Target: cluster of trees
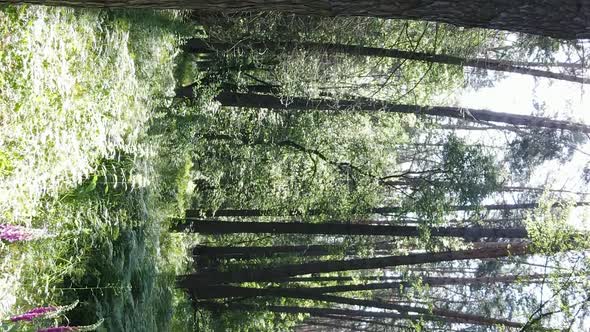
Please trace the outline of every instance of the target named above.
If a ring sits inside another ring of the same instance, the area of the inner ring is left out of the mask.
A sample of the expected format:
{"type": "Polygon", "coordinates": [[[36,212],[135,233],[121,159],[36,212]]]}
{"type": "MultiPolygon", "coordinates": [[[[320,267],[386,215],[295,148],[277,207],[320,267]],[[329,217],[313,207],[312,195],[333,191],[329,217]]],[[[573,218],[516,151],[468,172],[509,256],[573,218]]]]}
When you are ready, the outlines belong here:
{"type": "MultiPolygon", "coordinates": [[[[428,20],[541,34],[545,37],[486,30],[468,30],[445,24],[366,17],[323,17],[274,13],[221,15],[199,12],[193,15],[205,34],[184,43],[185,56],[195,61],[200,80],[177,89],[177,97],[190,103],[211,95],[221,108],[198,113],[195,128],[195,194],[193,206],[172,230],[203,234],[208,242],[192,248],[196,272],[178,277],[177,285],[187,291],[199,312],[214,320],[216,329],[326,331],[398,331],[412,330],[441,331],[548,330],[583,327],[587,301],[583,235],[568,225],[568,212],[587,205],[581,189],[531,185],[530,178],[548,161],[565,163],[583,148],[590,126],[571,120],[558,120],[545,115],[541,104],[534,115],[455,107],[436,98],[443,92],[466,85],[488,86],[507,76],[517,74],[581,84],[588,83],[576,41],[553,40],[545,36],[574,39],[582,35],[573,28],[558,32],[552,24],[527,26],[528,12],[521,9],[518,23],[512,19],[518,14],[507,8],[491,24],[477,23],[478,8],[466,22],[444,10],[427,16],[428,20]],[[478,140],[483,132],[494,137],[495,146],[478,140]],[[555,61],[556,54],[567,56],[567,61],[555,61]]],[[[391,7],[369,14],[348,3],[348,14],[390,18],[398,16],[391,7]]],[[[403,11],[420,13],[436,4],[419,4],[403,11]]],[[[473,9],[471,2],[460,9],[462,13],[473,9]]],[[[288,4],[276,7],[287,12],[288,4]]],[[[412,14],[404,18],[423,18],[412,14]]]]}
{"type": "MultiPolygon", "coordinates": [[[[550,317],[564,315],[557,320],[562,324],[573,326],[585,304],[585,292],[580,293],[587,283],[586,268],[572,250],[584,248],[583,236],[558,223],[559,232],[547,230],[554,216],[535,215],[536,224],[525,227],[503,228],[480,227],[426,227],[345,223],[323,223],[199,220],[189,218],[175,227],[177,231],[185,230],[218,236],[232,234],[272,234],[274,244],[283,235],[305,236],[309,239],[368,236],[372,241],[335,241],[330,244],[315,244],[252,246],[198,246],[192,249],[198,271],[178,278],[178,285],[188,291],[198,307],[216,313],[265,311],[274,313],[307,314],[314,318],[297,327],[301,330],[324,330],[326,326],[339,330],[395,330],[406,329],[446,330],[459,326],[471,326],[493,330],[499,326],[524,330],[551,330],[546,324],[550,317]],[[417,243],[425,243],[424,234],[432,238],[455,238],[470,244],[462,249],[424,250],[412,247],[412,242],[403,239],[423,237],[417,243]],[[549,287],[549,300],[535,299],[544,292],[543,287],[549,287]],[[561,301],[571,304],[567,309],[554,307],[561,301]],[[529,258],[534,254],[543,254],[546,261],[529,258]],[[401,249],[409,250],[409,254],[390,254],[401,249]],[[530,315],[527,319],[520,317],[524,312],[530,315]],[[373,309],[361,310],[359,306],[373,309]],[[559,297],[555,304],[552,297],[559,297]]],[[[544,210],[556,214],[556,207],[544,206],[544,210]]],[[[248,241],[260,244],[262,238],[248,241]]]]}

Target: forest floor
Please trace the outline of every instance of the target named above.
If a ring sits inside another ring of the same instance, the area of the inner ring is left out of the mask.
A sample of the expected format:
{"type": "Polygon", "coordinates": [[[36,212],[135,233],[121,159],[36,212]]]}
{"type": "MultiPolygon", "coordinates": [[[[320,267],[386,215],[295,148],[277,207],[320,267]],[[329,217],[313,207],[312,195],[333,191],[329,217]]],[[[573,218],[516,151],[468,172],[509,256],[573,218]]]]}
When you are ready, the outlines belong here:
{"type": "Polygon", "coordinates": [[[170,148],[174,144],[166,131],[175,121],[166,113],[174,95],[177,48],[181,34],[187,33],[177,12],[120,12],[25,6],[1,6],[0,11],[0,223],[41,229],[44,235],[38,240],[0,243],[0,319],[2,328],[14,331],[33,331],[38,327],[66,323],[70,325],[86,325],[105,319],[98,331],[154,331],[181,330],[191,319],[190,307],[181,292],[174,289],[174,276],[184,270],[187,264],[186,248],[181,237],[168,232],[170,218],[182,215],[190,188],[191,162],[182,147],[170,148]],[[5,321],[8,317],[39,306],[68,304],[80,300],[76,308],[60,317],[19,325],[5,321]]]}

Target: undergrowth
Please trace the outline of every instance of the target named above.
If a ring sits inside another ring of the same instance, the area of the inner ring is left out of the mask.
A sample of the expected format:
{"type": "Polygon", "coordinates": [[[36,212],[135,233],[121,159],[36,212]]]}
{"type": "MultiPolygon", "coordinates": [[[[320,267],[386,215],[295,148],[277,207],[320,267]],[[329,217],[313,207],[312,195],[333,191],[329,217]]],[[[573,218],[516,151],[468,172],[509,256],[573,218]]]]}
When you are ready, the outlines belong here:
{"type": "Polygon", "coordinates": [[[125,11],[107,11],[25,6],[0,6],[0,222],[43,229],[49,234],[47,238],[25,243],[0,243],[0,321],[36,306],[69,304],[78,299],[81,303],[64,317],[28,324],[0,326],[16,331],[34,330],[36,326],[63,323],[74,325],[92,324],[101,318],[106,319],[99,331],[147,331],[184,330],[192,319],[185,317],[175,318],[174,313],[189,310],[182,294],[174,289],[174,276],[185,269],[186,251],[180,236],[168,233],[168,219],[182,214],[191,191],[190,174],[192,165],[184,147],[178,147],[171,153],[175,138],[165,133],[174,125],[175,114],[169,114],[176,83],[174,75],[179,40],[192,32],[179,12],[125,11]]]}

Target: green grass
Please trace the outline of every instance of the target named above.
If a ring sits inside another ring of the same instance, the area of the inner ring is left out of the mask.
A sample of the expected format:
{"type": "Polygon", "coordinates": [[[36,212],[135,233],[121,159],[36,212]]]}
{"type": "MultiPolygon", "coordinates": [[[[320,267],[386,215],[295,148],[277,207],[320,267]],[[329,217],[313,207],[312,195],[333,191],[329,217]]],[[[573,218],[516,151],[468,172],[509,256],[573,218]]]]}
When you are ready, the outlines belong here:
{"type": "MultiPolygon", "coordinates": [[[[91,324],[101,318],[105,319],[101,331],[164,331],[170,329],[183,330],[191,321],[185,317],[174,317],[175,310],[181,313],[188,311],[186,300],[173,287],[174,275],[184,270],[186,254],[181,237],[168,233],[168,218],[181,214],[188,199],[191,164],[180,147],[170,154],[171,136],[163,134],[172,117],[166,115],[176,83],[174,75],[179,35],[187,33],[178,12],[114,12],[26,6],[1,6],[0,15],[0,222],[46,229],[52,237],[26,243],[0,244],[0,320],[40,305],[61,305],[80,300],[80,304],[67,315],[70,325],[91,324]],[[158,122],[158,130],[148,130],[153,122],[158,122]]],[[[36,326],[64,323],[63,316],[52,320],[9,327],[14,331],[33,331],[36,326]]]]}

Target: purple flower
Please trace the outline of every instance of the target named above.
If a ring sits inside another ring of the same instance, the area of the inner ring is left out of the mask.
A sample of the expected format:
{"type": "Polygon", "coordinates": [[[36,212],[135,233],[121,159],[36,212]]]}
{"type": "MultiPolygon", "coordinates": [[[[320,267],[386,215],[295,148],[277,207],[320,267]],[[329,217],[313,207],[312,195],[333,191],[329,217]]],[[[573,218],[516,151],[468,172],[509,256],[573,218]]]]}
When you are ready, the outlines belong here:
{"type": "Polygon", "coordinates": [[[21,226],[5,224],[0,224],[0,240],[4,240],[10,242],[23,241],[27,241],[35,239],[42,237],[46,235],[46,231],[41,229],[36,229],[28,228],[21,226]]]}
{"type": "Polygon", "coordinates": [[[14,322],[21,321],[31,321],[36,318],[42,316],[46,315],[48,313],[58,310],[58,307],[49,306],[47,307],[41,307],[35,308],[30,310],[25,313],[11,317],[10,320],[14,322]]]}
{"type": "Polygon", "coordinates": [[[10,317],[10,320],[14,322],[23,321],[31,321],[36,318],[41,317],[45,317],[49,318],[53,316],[56,316],[66,311],[73,309],[80,302],[76,300],[74,303],[68,305],[62,306],[50,306],[40,307],[34,308],[22,314],[10,317]]]}
{"type": "Polygon", "coordinates": [[[53,327],[40,329],[36,332],[60,332],[73,331],[77,331],[76,328],[77,327],[65,326],[61,326],[57,327],[53,327]]]}
{"type": "Polygon", "coordinates": [[[64,332],[75,331],[79,332],[86,331],[93,331],[97,329],[102,323],[105,319],[101,319],[96,323],[91,325],[83,326],[60,326],[56,327],[44,328],[37,330],[37,332],[64,332]]]}

